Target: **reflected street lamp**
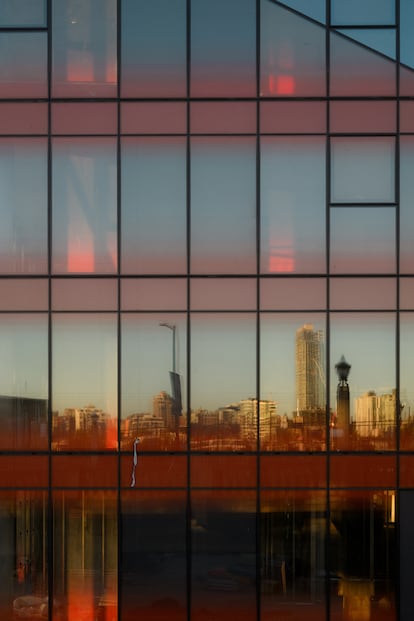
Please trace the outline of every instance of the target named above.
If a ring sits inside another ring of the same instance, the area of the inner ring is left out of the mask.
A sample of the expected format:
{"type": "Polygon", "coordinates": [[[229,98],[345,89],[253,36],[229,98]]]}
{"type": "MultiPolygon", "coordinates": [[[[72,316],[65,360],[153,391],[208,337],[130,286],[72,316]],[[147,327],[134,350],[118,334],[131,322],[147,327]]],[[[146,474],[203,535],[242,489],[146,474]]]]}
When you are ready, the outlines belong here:
{"type": "Polygon", "coordinates": [[[161,327],[165,327],[171,330],[172,332],[172,371],[175,375],[176,371],[176,325],[167,323],[168,322],[162,322],[158,324],[161,327]]]}

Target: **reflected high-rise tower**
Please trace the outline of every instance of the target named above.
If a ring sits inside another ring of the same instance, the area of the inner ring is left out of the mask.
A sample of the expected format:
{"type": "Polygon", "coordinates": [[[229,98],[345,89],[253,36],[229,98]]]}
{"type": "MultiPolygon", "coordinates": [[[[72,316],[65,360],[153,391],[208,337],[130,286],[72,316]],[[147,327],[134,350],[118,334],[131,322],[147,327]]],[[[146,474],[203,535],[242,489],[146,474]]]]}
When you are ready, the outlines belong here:
{"type": "Polygon", "coordinates": [[[344,356],[342,356],[339,362],[335,366],[338,377],[337,394],[336,404],[337,410],[337,422],[336,426],[342,431],[344,435],[347,435],[349,431],[350,419],[350,401],[349,392],[348,377],[351,366],[346,361],[344,356]]]}
{"type": "Polygon", "coordinates": [[[323,344],[323,331],[314,329],[312,324],[306,324],[296,331],[296,406],[298,412],[312,410],[325,407],[323,344]]]}

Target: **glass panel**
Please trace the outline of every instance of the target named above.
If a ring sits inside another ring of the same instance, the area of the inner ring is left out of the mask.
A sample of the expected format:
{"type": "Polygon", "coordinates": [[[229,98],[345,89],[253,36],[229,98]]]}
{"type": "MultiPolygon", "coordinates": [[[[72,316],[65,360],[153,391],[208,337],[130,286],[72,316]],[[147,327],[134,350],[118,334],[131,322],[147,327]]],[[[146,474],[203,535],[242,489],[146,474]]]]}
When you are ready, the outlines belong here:
{"type": "Polygon", "coordinates": [[[52,306],[53,310],[75,310],[79,311],[94,310],[104,311],[117,310],[118,284],[116,280],[100,279],[59,279],[52,279],[52,306]]]}
{"type": "Polygon", "coordinates": [[[399,611],[401,621],[411,621],[414,611],[414,591],[412,587],[411,572],[413,553],[414,555],[414,532],[412,526],[414,518],[414,492],[411,490],[407,490],[400,493],[399,501],[400,499],[399,539],[401,551],[399,561],[400,590],[399,591],[399,611]]]}
{"type": "Polygon", "coordinates": [[[235,488],[239,488],[256,487],[257,479],[257,474],[256,470],[257,458],[254,456],[216,455],[200,456],[191,456],[191,484],[194,488],[199,487],[203,488],[211,487],[220,488],[224,487],[235,488]]]}
{"type": "Polygon", "coordinates": [[[131,455],[123,454],[121,458],[121,486],[127,488],[135,487],[138,488],[161,488],[186,487],[187,483],[187,457],[174,454],[164,455],[149,455],[140,453],[141,446],[136,445],[136,451],[132,450],[131,455]]]}
{"type": "Polygon", "coordinates": [[[331,417],[331,449],[336,450],[384,450],[395,449],[396,404],[395,317],[392,313],[331,314],[331,359],[332,363],[331,402],[333,411],[331,417]]]}
{"type": "Polygon", "coordinates": [[[348,138],[332,138],[331,170],[332,180],[331,201],[341,203],[352,202],[356,203],[379,202],[383,203],[395,201],[395,143],[393,138],[373,137],[365,137],[357,138],[352,137],[348,138]]]}
{"type": "Polygon", "coordinates": [[[0,279],[0,310],[5,311],[19,311],[23,310],[32,311],[48,311],[48,279],[18,279],[0,279]]]}
{"type": "Polygon", "coordinates": [[[332,24],[348,25],[391,25],[395,23],[395,0],[365,0],[362,2],[358,0],[331,0],[332,24]]]}
{"type": "Polygon", "coordinates": [[[152,278],[130,278],[121,280],[121,310],[173,310],[186,310],[187,290],[187,280],[184,278],[168,278],[164,279],[152,278]]]}
{"type": "Polygon", "coordinates": [[[14,315],[2,313],[0,320],[0,450],[47,450],[48,444],[48,346],[47,316],[42,314],[33,315],[27,314],[14,315]]]}
{"type": "Polygon", "coordinates": [[[351,133],[355,132],[370,133],[394,133],[396,130],[396,103],[391,101],[332,101],[330,104],[330,117],[331,131],[341,133],[351,133]]]}
{"type": "Polygon", "coordinates": [[[395,598],[396,594],[395,567],[396,534],[395,529],[395,490],[368,490],[361,492],[350,491],[338,492],[331,492],[330,499],[331,517],[329,527],[329,553],[331,573],[330,582],[331,603],[330,608],[330,617],[332,621],[341,621],[345,619],[358,619],[358,621],[392,621],[396,620],[395,598]]]}
{"type": "Polygon", "coordinates": [[[330,81],[331,96],[394,96],[396,89],[396,66],[395,62],[386,58],[374,51],[368,49],[356,42],[342,35],[331,33],[330,81]]]}
{"type": "Polygon", "coordinates": [[[43,273],[47,271],[47,141],[39,138],[17,139],[0,139],[0,217],[1,221],[0,244],[1,272],[14,274],[43,273]]]}
{"type": "Polygon", "coordinates": [[[47,455],[36,455],[20,454],[12,455],[0,455],[0,488],[20,488],[24,487],[33,488],[47,488],[49,480],[49,464],[47,455]]]}
{"type": "Polygon", "coordinates": [[[394,272],[396,268],[396,250],[395,245],[396,233],[395,208],[383,208],[345,207],[331,209],[330,226],[330,269],[332,274],[349,273],[387,273],[394,272]]]}
{"type": "Polygon", "coordinates": [[[191,289],[191,308],[194,310],[255,310],[256,306],[256,279],[238,279],[224,278],[217,279],[193,278],[190,283],[191,289]]]}
{"type": "Polygon", "coordinates": [[[12,103],[0,103],[0,134],[6,135],[11,134],[19,134],[23,135],[38,134],[47,134],[48,129],[48,119],[47,114],[48,108],[46,103],[22,103],[14,102],[12,103]]]}
{"type": "Polygon", "coordinates": [[[401,132],[414,133],[414,101],[400,101],[400,124],[401,132]]]}
{"type": "Polygon", "coordinates": [[[194,314],[192,318],[191,356],[192,402],[191,422],[192,426],[191,434],[192,448],[196,450],[256,450],[258,405],[256,396],[256,318],[254,314],[216,314],[194,314]]]}
{"type": "Polygon", "coordinates": [[[414,176],[412,172],[414,163],[414,137],[410,136],[405,136],[400,138],[401,149],[400,152],[400,247],[400,269],[402,273],[414,273],[414,247],[413,243],[414,229],[414,212],[413,208],[414,184],[414,176]]]}
{"type": "Polygon", "coordinates": [[[98,488],[116,487],[118,483],[118,459],[117,455],[60,455],[52,457],[52,487],[67,488],[98,488]]]}
{"type": "Polygon", "coordinates": [[[139,451],[158,450],[183,450],[186,446],[186,315],[160,314],[125,314],[122,318],[122,409],[121,448],[126,451],[131,451],[136,447],[139,451]],[[139,446],[133,443],[139,438],[139,446]]]}
{"type": "Polygon", "coordinates": [[[260,305],[262,310],[301,310],[305,308],[309,310],[317,310],[325,308],[326,304],[326,280],[322,278],[275,278],[262,278],[260,282],[260,292],[261,298],[260,305]]]}
{"type": "MultiPolygon", "coordinates": [[[[400,62],[413,69],[414,65],[414,50],[412,34],[414,23],[414,6],[411,0],[400,0],[400,62]]],[[[412,87],[412,79],[413,72],[409,71],[406,75],[408,76],[412,87]]],[[[404,87],[404,73],[403,76],[403,85],[402,83],[403,94],[407,94],[404,87]]]]}
{"type": "Polygon", "coordinates": [[[330,460],[330,483],[331,487],[345,488],[368,487],[395,487],[396,483],[396,470],[397,466],[396,457],[392,456],[374,455],[331,455],[330,460]]]}
{"type": "Polygon", "coordinates": [[[47,97],[47,42],[46,33],[40,32],[0,32],[0,85],[2,98],[34,98],[47,97]]]}
{"type": "Polygon", "coordinates": [[[325,579],[324,570],[325,562],[326,506],[325,494],[318,492],[271,491],[261,493],[260,538],[261,572],[261,608],[264,619],[316,619],[324,621],[326,612],[325,579]]]}
{"type": "Polygon", "coordinates": [[[238,134],[256,133],[256,104],[252,102],[191,102],[191,133],[196,134],[212,133],[223,134],[231,133],[238,134]]]}
{"type": "Polygon", "coordinates": [[[110,97],[117,95],[117,43],[116,39],[117,23],[117,4],[115,0],[53,0],[52,41],[52,88],[54,97],[110,97]]]}
{"type": "Polygon", "coordinates": [[[46,4],[45,0],[3,0],[3,1],[0,7],[0,27],[41,27],[46,26],[46,4]]]}
{"type": "Polygon", "coordinates": [[[324,314],[261,314],[261,376],[260,393],[262,400],[261,405],[260,430],[261,450],[284,450],[326,450],[326,382],[324,344],[324,314]]]}
{"type": "Polygon", "coordinates": [[[256,264],[256,147],[254,138],[224,138],[196,138],[192,140],[191,163],[191,265],[193,273],[255,273],[256,264]]]}
{"type": "Polygon", "coordinates": [[[260,104],[260,113],[261,133],[275,133],[279,134],[302,133],[324,133],[326,130],[326,104],[323,102],[305,101],[262,101],[260,104]]]}
{"type": "Polygon", "coordinates": [[[192,515],[191,519],[192,555],[191,569],[192,577],[192,621],[203,621],[208,618],[217,621],[227,621],[232,618],[241,621],[256,621],[256,496],[254,492],[212,490],[208,492],[192,492],[192,515]]]}
{"type": "Polygon", "coordinates": [[[186,119],[187,108],[185,102],[121,102],[121,134],[185,134],[187,130],[187,117],[186,119]]]}
{"type": "Polygon", "coordinates": [[[400,308],[403,310],[414,310],[414,278],[400,278],[400,308]]]}
{"type": "Polygon", "coordinates": [[[121,51],[122,65],[122,97],[175,97],[186,96],[186,0],[122,0],[122,47],[121,51]]]}
{"type": "Polygon", "coordinates": [[[325,57],[325,29],[268,0],[261,0],[261,71],[260,94],[264,96],[324,96],[326,92],[325,57]]]}
{"type": "Polygon", "coordinates": [[[326,19],[326,0],[282,0],[282,4],[286,5],[316,20],[324,23],[326,19]]]}
{"type": "Polygon", "coordinates": [[[396,33],[395,29],[384,28],[372,29],[374,28],[367,29],[359,28],[355,29],[347,28],[337,30],[337,31],[354,40],[394,60],[396,60],[396,33]]]}
{"type": "Polygon", "coordinates": [[[192,0],[191,9],[191,96],[199,97],[229,96],[233,97],[256,96],[256,6],[254,0],[228,0],[224,3],[220,0],[211,0],[207,3],[202,0],[192,0]]]}
{"type": "Polygon", "coordinates": [[[53,582],[55,595],[59,606],[59,615],[53,618],[73,621],[98,619],[108,621],[117,618],[118,611],[117,594],[118,528],[117,505],[117,495],[113,492],[76,490],[72,492],[55,492],[53,502],[54,519],[53,524],[53,536],[54,546],[53,550],[54,570],[53,582]]]}
{"type": "Polygon", "coordinates": [[[325,139],[305,137],[284,138],[262,138],[261,173],[261,271],[269,273],[312,273],[325,271],[325,139]]]}
{"type": "Polygon", "coordinates": [[[186,621],[187,617],[186,603],[187,599],[186,586],[187,577],[186,554],[186,495],[185,491],[125,492],[121,495],[122,511],[122,556],[123,580],[121,596],[122,600],[122,619],[129,621],[140,619],[147,621],[159,621],[164,618],[170,621],[186,621]]]}
{"type": "Polygon", "coordinates": [[[275,455],[261,456],[260,461],[260,486],[264,488],[266,487],[301,488],[324,488],[326,485],[326,457],[315,455],[310,456],[298,455],[281,455],[275,455]]]}
{"type": "Polygon", "coordinates": [[[397,278],[330,278],[330,306],[332,310],[392,310],[396,308],[397,304],[397,296],[396,292],[397,278]]]}
{"type": "Polygon", "coordinates": [[[0,596],[0,615],[2,619],[49,619],[47,550],[48,520],[47,493],[28,490],[0,492],[0,548],[1,552],[0,575],[1,579],[0,596]]]}
{"type": "Polygon", "coordinates": [[[116,139],[94,139],[60,138],[53,141],[53,172],[52,187],[53,209],[53,269],[55,273],[110,273],[116,271],[117,254],[116,247],[116,173],[116,139]]]}
{"type": "Polygon", "coordinates": [[[117,134],[117,105],[110,103],[52,103],[52,133],[57,134],[117,134]]]}
{"type": "Polygon", "coordinates": [[[52,400],[53,406],[53,436],[52,449],[57,450],[92,450],[115,449],[117,445],[117,347],[116,340],[117,332],[116,315],[102,314],[60,314],[53,317],[52,362],[53,386],[52,400]]]}
{"type": "Polygon", "coordinates": [[[400,447],[404,450],[414,450],[414,389],[412,380],[413,374],[413,369],[412,354],[414,343],[414,313],[400,313],[400,404],[401,410],[400,415],[401,419],[400,438],[400,447]]]}
{"type": "Polygon", "coordinates": [[[142,139],[124,138],[122,146],[122,273],[181,273],[186,271],[186,146],[185,139],[175,138],[148,138],[142,139]]]}

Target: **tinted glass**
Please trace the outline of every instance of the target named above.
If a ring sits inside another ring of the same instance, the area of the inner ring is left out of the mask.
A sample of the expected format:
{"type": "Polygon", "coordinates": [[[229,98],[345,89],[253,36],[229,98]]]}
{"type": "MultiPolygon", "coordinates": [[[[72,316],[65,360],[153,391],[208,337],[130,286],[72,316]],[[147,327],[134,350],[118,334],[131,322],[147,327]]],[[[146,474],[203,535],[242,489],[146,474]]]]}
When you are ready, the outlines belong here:
{"type": "Polygon", "coordinates": [[[122,49],[122,95],[128,97],[169,97],[185,96],[186,92],[186,5],[185,0],[122,0],[122,49]]]}
{"type": "Polygon", "coordinates": [[[261,138],[261,271],[271,273],[312,273],[325,271],[325,144],[323,139],[316,138],[288,137],[284,138],[261,138]]]}
{"type": "Polygon", "coordinates": [[[47,43],[46,32],[0,32],[0,85],[2,98],[39,98],[47,96],[47,43]]]}
{"type": "Polygon", "coordinates": [[[25,274],[45,273],[47,269],[47,157],[47,141],[41,138],[25,139],[0,139],[0,216],[2,224],[0,231],[0,252],[1,264],[0,271],[4,273],[25,274]]]}
{"type": "Polygon", "coordinates": [[[0,448],[4,450],[46,450],[48,446],[48,346],[47,316],[43,314],[34,315],[28,314],[1,314],[0,319],[0,430],[0,448]]]}
{"type": "Polygon", "coordinates": [[[256,91],[256,85],[255,0],[228,0],[224,3],[220,0],[211,0],[207,3],[202,0],[192,0],[191,7],[191,94],[196,97],[227,96],[254,96],[256,91]]]}
{"type": "Polygon", "coordinates": [[[348,0],[344,3],[343,0],[331,0],[331,16],[332,24],[355,25],[392,25],[395,21],[395,0],[365,0],[361,2],[358,0],[348,0]]]}
{"type": "Polygon", "coordinates": [[[105,314],[77,314],[56,314],[53,319],[53,336],[52,369],[54,381],[52,398],[53,420],[53,429],[52,448],[57,451],[69,449],[82,450],[114,450],[117,445],[117,365],[116,316],[105,314]]]}
{"type": "Polygon", "coordinates": [[[256,179],[255,172],[256,150],[254,139],[244,138],[193,138],[191,149],[191,265],[193,273],[250,273],[255,271],[256,263],[256,179]]]}
{"type": "Polygon", "coordinates": [[[5,27],[42,27],[46,25],[46,0],[3,0],[0,9],[0,26],[5,27]]]}
{"type": "Polygon", "coordinates": [[[264,96],[323,96],[326,91],[325,62],[325,29],[269,0],[261,0],[261,61],[260,94],[264,96]]]}
{"type": "Polygon", "coordinates": [[[60,138],[53,141],[53,163],[52,186],[53,216],[52,238],[53,260],[53,271],[57,273],[110,273],[116,271],[117,259],[116,212],[116,139],[104,139],[60,138]]]}
{"type": "Polygon", "coordinates": [[[116,0],[83,0],[79,2],[75,0],[53,0],[52,21],[53,42],[52,51],[52,87],[53,95],[59,97],[108,97],[116,95],[117,70],[116,52],[117,6],[116,0]]]}
{"type": "Polygon", "coordinates": [[[127,273],[149,274],[164,273],[181,273],[186,271],[186,147],[184,139],[174,138],[148,138],[144,139],[124,138],[122,146],[122,264],[122,272],[127,273]]]}

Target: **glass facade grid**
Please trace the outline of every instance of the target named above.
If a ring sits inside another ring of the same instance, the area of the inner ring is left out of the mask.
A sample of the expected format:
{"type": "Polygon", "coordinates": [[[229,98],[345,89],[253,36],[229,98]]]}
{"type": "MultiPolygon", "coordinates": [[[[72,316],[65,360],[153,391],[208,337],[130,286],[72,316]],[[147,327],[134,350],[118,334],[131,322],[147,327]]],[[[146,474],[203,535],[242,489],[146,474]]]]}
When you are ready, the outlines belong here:
{"type": "Polygon", "coordinates": [[[4,0],[0,9],[0,433],[0,617],[42,619],[53,621],[196,621],[296,619],[306,621],[409,621],[414,610],[410,581],[414,515],[412,353],[414,312],[412,96],[414,92],[412,29],[414,14],[410,0],[214,0],[4,0]]]}

